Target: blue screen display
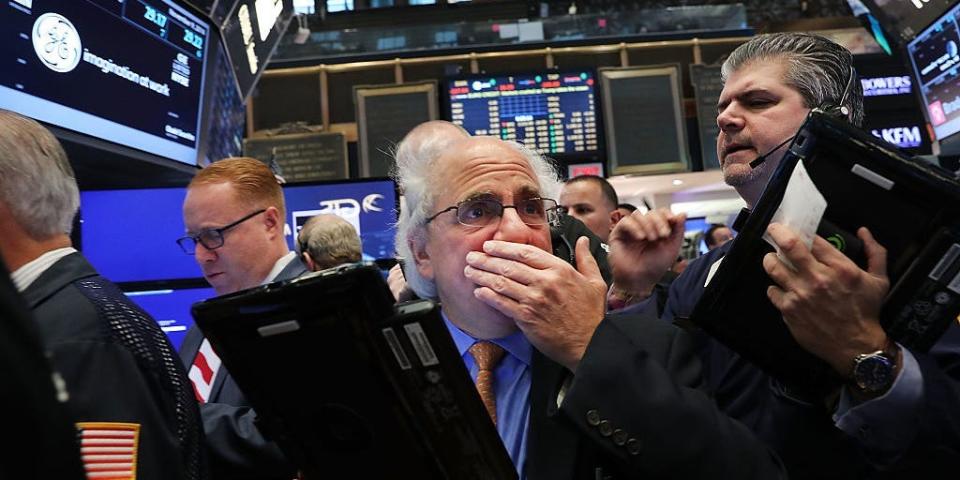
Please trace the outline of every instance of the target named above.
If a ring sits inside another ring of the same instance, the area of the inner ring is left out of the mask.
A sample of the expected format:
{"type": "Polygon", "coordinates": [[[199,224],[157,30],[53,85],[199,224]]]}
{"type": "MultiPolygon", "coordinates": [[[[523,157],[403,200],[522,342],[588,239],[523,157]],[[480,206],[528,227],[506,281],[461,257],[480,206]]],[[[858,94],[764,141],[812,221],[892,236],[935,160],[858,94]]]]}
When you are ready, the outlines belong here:
{"type": "Polygon", "coordinates": [[[450,79],[447,84],[448,119],[467,130],[471,135],[487,135],[518,142],[545,155],[581,155],[595,153],[599,150],[599,143],[594,74],[588,71],[563,73],[549,72],[538,74],[491,77],[474,76],[450,79]]]}
{"type": "MultiPolygon", "coordinates": [[[[294,185],[283,186],[287,210],[287,222],[293,232],[298,232],[310,217],[324,213],[339,215],[353,225],[360,234],[364,261],[395,257],[394,239],[395,231],[394,226],[397,220],[397,196],[394,182],[386,179],[353,182],[294,185]]],[[[290,248],[294,248],[295,235],[289,235],[288,240],[290,248]]]]}
{"type": "Polygon", "coordinates": [[[202,275],[193,257],[185,254],[175,242],[185,231],[182,215],[182,204],[187,192],[184,188],[85,191],[81,193],[81,248],[84,255],[103,276],[115,282],[147,281],[192,278],[202,275]]]}
{"type": "Polygon", "coordinates": [[[208,288],[192,288],[137,291],[130,291],[126,292],[129,298],[151,315],[158,323],[162,330],[166,333],[174,347],[179,350],[187,330],[194,324],[190,309],[192,304],[217,296],[212,288],[208,288]]]}
{"type": "MultiPolygon", "coordinates": [[[[136,282],[195,278],[202,276],[193,256],[184,254],[175,241],[186,233],[182,216],[182,204],[186,194],[186,188],[160,188],[152,189],[81,191],[81,248],[85,256],[102,275],[115,282],[136,282]]],[[[337,214],[353,224],[361,236],[364,260],[370,260],[393,257],[397,199],[394,183],[386,179],[372,179],[363,181],[291,185],[283,186],[287,210],[287,241],[292,251],[295,246],[295,234],[310,217],[322,213],[337,214]]]]}
{"type": "Polygon", "coordinates": [[[196,164],[200,128],[204,73],[211,30],[210,23],[169,0],[17,0],[0,5],[0,31],[5,32],[5,41],[0,43],[0,106],[60,127],[189,164],[196,164]]]}

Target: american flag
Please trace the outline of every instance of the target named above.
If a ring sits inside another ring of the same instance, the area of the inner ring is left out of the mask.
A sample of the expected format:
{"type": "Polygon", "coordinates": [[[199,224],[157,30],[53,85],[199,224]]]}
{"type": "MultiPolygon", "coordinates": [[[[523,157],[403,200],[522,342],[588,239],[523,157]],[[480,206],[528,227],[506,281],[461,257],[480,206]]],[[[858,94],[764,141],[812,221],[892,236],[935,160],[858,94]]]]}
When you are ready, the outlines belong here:
{"type": "Polygon", "coordinates": [[[90,423],[77,423],[81,444],[81,455],[88,480],[135,480],[136,476],[137,454],[140,424],[122,423],[92,422],[90,423]]]}

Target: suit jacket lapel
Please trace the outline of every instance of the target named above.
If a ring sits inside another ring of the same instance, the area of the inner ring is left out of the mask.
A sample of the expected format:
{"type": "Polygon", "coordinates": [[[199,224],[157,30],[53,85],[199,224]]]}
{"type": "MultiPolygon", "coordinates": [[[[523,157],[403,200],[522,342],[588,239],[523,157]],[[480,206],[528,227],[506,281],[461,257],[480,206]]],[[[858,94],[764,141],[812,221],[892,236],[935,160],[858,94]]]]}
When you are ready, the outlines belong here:
{"type": "Polygon", "coordinates": [[[578,458],[579,437],[574,430],[564,425],[556,406],[556,394],[565,378],[566,370],[534,349],[532,360],[532,376],[530,400],[530,428],[528,432],[526,464],[526,477],[531,480],[549,479],[560,480],[573,478],[578,458]]]}

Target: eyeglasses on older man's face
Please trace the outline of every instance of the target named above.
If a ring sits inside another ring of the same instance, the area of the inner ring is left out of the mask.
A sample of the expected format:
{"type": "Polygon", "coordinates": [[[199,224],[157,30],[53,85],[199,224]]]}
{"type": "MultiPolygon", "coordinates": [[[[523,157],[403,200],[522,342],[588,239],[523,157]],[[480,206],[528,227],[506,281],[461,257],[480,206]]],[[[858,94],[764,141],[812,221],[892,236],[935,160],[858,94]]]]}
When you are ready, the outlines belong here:
{"type": "Polygon", "coordinates": [[[462,201],[456,205],[443,209],[427,219],[425,224],[428,224],[441,215],[450,211],[454,211],[458,222],[463,225],[476,228],[484,227],[499,221],[505,209],[514,208],[523,223],[531,226],[548,225],[558,225],[561,213],[556,201],[548,198],[533,197],[520,200],[514,205],[505,205],[498,199],[491,197],[481,197],[462,201]]]}

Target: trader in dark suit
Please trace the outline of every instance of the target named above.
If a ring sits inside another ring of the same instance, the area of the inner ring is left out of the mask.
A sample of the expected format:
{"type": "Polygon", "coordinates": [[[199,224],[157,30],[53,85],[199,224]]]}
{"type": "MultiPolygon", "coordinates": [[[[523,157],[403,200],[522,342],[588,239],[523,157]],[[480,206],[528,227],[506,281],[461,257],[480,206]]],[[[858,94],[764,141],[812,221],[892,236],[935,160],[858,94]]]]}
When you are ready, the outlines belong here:
{"type": "Polygon", "coordinates": [[[11,279],[32,310],[43,343],[65,384],[68,410],[77,428],[85,467],[90,478],[189,479],[206,478],[201,452],[202,436],[198,412],[181,365],[176,361],[175,352],[156,322],[127,298],[116,286],[100,275],[71,245],[69,234],[79,203],[79,189],[63,149],[55,137],[38,123],[14,113],[0,109],[0,225],[0,254],[12,270],[11,279]]]}
{"type": "Polygon", "coordinates": [[[698,364],[682,332],[654,318],[604,316],[606,285],[589,251],[587,238],[578,238],[575,248],[576,267],[552,254],[550,228],[558,213],[553,197],[561,190],[554,170],[542,157],[518,145],[489,137],[475,137],[435,149],[425,148],[411,161],[398,162],[398,180],[405,193],[407,205],[399,224],[398,247],[407,255],[406,276],[418,296],[441,300],[445,320],[521,478],[544,479],[645,478],[780,478],[780,462],[743,426],[723,415],[708,397],[695,389],[700,380],[698,364]]]}
{"type": "Polygon", "coordinates": [[[6,429],[17,432],[17,441],[8,443],[0,453],[0,478],[84,480],[86,476],[81,461],[75,428],[66,408],[66,401],[69,396],[58,372],[54,373],[44,352],[34,325],[34,319],[11,281],[5,266],[0,261],[0,386],[0,411],[17,413],[5,419],[6,429]]]}
{"type": "MultiPolygon", "coordinates": [[[[762,264],[776,284],[766,292],[799,344],[831,365],[848,383],[836,392],[838,401],[797,397],[788,387],[773,381],[721,344],[706,337],[701,350],[706,366],[706,378],[720,405],[733,416],[744,421],[780,453],[793,478],[899,478],[904,475],[933,479],[960,461],[960,346],[960,326],[955,322],[928,353],[912,351],[891,341],[881,327],[878,314],[889,285],[885,272],[886,252],[864,228],[858,234],[864,243],[869,266],[863,270],[818,237],[810,250],[786,227],[774,224],[767,231],[798,270],[788,269],[771,253],[762,264]],[[875,365],[870,369],[856,369],[856,365],[875,365]]],[[[717,150],[726,183],[734,187],[749,206],[756,205],[767,182],[783,155],[783,148],[795,134],[811,109],[820,106],[843,113],[856,126],[863,120],[862,89],[854,71],[850,51],[824,38],[801,33],[759,35],[735,50],[721,67],[725,84],[719,100],[717,150]],[[762,155],[767,159],[756,167],[749,165],[762,155]]],[[[634,214],[620,222],[612,235],[612,243],[625,253],[613,261],[615,284],[635,301],[648,296],[657,271],[667,267],[682,235],[682,217],[663,211],[642,215],[634,214]]],[[[715,266],[730,248],[729,243],[696,260],[672,286],[664,315],[669,318],[689,316],[715,266]]]]}
{"type": "MultiPolygon", "coordinates": [[[[199,172],[190,183],[183,207],[186,236],[177,241],[185,252],[194,256],[206,279],[218,295],[224,295],[273,281],[295,278],[308,270],[295,252],[289,251],[284,232],[285,205],[281,188],[276,178],[265,164],[250,158],[230,158],[213,163],[199,172]]],[[[188,371],[201,412],[213,479],[291,479],[296,471],[275,444],[264,437],[255,424],[256,414],[201,332],[194,326],[187,334],[181,347],[180,356],[188,371]]]]}

